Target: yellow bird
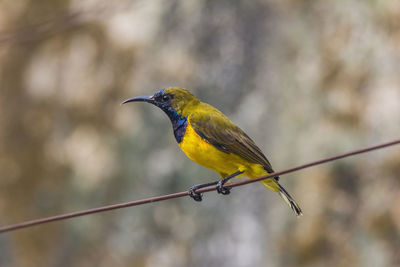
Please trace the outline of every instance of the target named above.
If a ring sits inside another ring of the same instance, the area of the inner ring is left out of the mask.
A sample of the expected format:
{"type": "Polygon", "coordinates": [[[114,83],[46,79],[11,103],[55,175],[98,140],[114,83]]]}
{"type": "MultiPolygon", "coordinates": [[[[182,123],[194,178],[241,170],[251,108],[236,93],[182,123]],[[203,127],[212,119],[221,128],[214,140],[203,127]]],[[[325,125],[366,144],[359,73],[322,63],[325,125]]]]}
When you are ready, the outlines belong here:
{"type": "MultiPolygon", "coordinates": [[[[249,136],[221,112],[217,109],[206,103],[202,102],[189,91],[185,89],[177,87],[169,87],[158,92],[151,96],[143,96],[131,98],[124,101],[123,104],[130,102],[147,102],[155,105],[163,110],[171,120],[175,137],[182,151],[192,160],[199,164],[215,171],[221,176],[222,180],[212,183],[202,184],[191,187],[189,191],[192,198],[197,201],[202,201],[202,195],[194,192],[196,189],[214,184],[217,184],[217,192],[223,194],[230,194],[229,188],[222,186],[233,177],[246,176],[250,178],[254,178],[266,175],[274,172],[270,163],[259,148],[249,136]]],[[[297,216],[303,214],[299,206],[290,195],[279,183],[279,176],[273,178],[261,181],[268,189],[278,193],[289,206],[297,216]]]]}

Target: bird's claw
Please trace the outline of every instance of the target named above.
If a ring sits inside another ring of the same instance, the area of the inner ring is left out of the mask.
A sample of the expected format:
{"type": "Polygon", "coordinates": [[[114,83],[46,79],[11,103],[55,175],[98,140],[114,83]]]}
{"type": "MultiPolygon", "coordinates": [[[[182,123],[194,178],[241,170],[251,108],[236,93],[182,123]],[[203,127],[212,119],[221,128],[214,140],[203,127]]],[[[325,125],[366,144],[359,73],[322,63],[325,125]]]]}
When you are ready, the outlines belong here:
{"type": "Polygon", "coordinates": [[[217,183],[216,189],[219,194],[227,195],[231,193],[230,192],[231,188],[229,187],[224,187],[223,184],[224,186],[224,182],[225,181],[221,180],[217,183]]]}
{"type": "Polygon", "coordinates": [[[196,186],[193,186],[189,188],[188,193],[189,191],[189,196],[195,200],[195,201],[200,202],[202,201],[203,194],[201,193],[196,193],[195,190],[198,189],[196,186]]]}

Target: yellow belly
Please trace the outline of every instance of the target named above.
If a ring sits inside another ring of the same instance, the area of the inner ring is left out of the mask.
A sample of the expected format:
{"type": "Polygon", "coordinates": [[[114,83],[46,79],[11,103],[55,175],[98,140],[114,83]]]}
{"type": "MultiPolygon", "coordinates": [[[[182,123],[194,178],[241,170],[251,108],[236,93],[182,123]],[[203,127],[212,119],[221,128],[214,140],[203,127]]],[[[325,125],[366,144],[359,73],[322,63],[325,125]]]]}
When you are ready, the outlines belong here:
{"type": "MultiPolygon", "coordinates": [[[[179,144],[184,153],[192,160],[201,165],[219,173],[222,178],[239,171],[237,170],[245,172],[238,176],[246,176],[250,178],[259,177],[268,174],[261,164],[251,163],[235,154],[222,152],[201,138],[194,130],[189,123],[188,123],[183,140],[179,144]]],[[[269,179],[264,181],[262,183],[275,192],[277,189],[274,180],[269,179]]]]}

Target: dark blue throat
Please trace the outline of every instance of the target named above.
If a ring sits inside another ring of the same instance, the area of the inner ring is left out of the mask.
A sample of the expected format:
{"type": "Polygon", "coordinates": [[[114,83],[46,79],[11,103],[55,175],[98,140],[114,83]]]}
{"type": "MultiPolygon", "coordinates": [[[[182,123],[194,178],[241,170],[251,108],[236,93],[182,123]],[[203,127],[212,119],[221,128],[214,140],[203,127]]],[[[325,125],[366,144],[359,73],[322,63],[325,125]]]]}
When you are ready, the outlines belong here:
{"type": "Polygon", "coordinates": [[[186,130],[187,124],[187,117],[184,117],[171,107],[166,107],[161,109],[167,114],[170,119],[172,123],[174,134],[175,137],[177,142],[180,143],[183,139],[186,130]]]}

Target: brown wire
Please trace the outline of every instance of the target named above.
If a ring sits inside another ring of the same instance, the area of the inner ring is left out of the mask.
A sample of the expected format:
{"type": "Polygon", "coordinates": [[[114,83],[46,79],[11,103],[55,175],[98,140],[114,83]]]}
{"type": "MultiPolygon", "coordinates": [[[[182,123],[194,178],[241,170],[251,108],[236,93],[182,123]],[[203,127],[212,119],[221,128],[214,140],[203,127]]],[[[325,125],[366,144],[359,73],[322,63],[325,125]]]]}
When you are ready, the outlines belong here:
{"type": "MultiPolygon", "coordinates": [[[[28,221],[6,226],[0,227],[0,233],[12,231],[23,228],[31,227],[32,226],[65,219],[87,215],[111,210],[141,205],[185,196],[189,195],[188,191],[184,191],[176,193],[160,196],[143,199],[134,201],[111,205],[80,211],[63,214],[39,219],[28,221]]],[[[347,157],[383,148],[395,145],[400,143],[400,139],[394,141],[349,152],[330,157],[324,159],[301,165],[254,179],[249,179],[241,181],[225,184],[224,187],[235,187],[267,179],[278,175],[282,175],[325,163],[347,157]]],[[[216,190],[216,186],[211,186],[196,190],[196,193],[202,193],[216,190]]]]}

